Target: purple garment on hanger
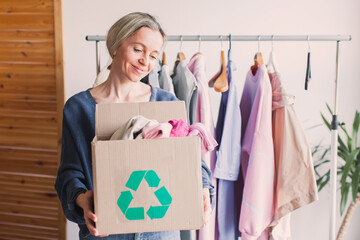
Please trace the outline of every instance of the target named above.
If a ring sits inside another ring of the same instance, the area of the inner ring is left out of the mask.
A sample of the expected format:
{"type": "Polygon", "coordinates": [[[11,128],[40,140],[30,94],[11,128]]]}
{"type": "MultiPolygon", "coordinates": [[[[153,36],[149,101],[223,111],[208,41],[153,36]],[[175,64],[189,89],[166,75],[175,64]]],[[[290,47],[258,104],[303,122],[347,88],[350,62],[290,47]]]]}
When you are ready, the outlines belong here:
{"type": "Polygon", "coordinates": [[[231,49],[229,49],[228,56],[227,73],[229,86],[229,90],[223,93],[222,94],[216,130],[216,135],[219,145],[218,150],[218,154],[215,168],[214,175],[218,179],[217,200],[217,218],[218,240],[238,240],[239,232],[238,230],[239,212],[241,202],[239,196],[241,196],[241,188],[234,187],[240,185],[242,178],[238,178],[240,170],[241,136],[241,117],[237,89],[233,78],[232,71],[236,69],[231,58],[231,49]]]}

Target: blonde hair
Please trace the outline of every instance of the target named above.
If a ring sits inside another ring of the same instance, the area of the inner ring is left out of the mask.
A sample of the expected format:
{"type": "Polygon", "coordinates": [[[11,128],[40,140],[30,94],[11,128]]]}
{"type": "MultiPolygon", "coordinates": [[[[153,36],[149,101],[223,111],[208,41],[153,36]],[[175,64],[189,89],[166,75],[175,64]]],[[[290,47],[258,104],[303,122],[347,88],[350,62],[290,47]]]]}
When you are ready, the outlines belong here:
{"type": "Polygon", "coordinates": [[[129,14],[128,14],[121,18],[115,23],[111,27],[108,32],[106,42],[107,48],[111,57],[113,58],[113,54],[116,50],[122,43],[125,40],[134,34],[138,30],[143,27],[147,27],[155,31],[159,31],[164,39],[163,46],[164,46],[166,40],[166,36],[163,30],[160,25],[154,17],[149,14],[140,12],[134,12],[129,14]]]}

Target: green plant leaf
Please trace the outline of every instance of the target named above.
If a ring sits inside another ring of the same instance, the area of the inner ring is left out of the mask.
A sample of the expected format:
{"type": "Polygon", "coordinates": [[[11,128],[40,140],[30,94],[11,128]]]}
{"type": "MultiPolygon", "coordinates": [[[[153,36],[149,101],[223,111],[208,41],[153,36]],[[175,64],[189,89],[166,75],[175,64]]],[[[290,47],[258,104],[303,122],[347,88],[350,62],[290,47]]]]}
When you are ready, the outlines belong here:
{"type": "Polygon", "coordinates": [[[347,152],[348,150],[347,146],[346,146],[340,136],[338,136],[338,144],[339,142],[338,150],[342,152],[345,152],[343,151],[347,152]]]}
{"type": "Polygon", "coordinates": [[[355,203],[359,190],[360,171],[360,164],[358,165],[357,166],[352,178],[352,201],[355,203]]]}
{"type": "Polygon", "coordinates": [[[356,149],[349,154],[347,154],[346,158],[344,160],[346,161],[341,178],[341,182],[342,188],[346,181],[346,180],[348,176],[350,170],[360,150],[360,148],[358,149],[356,149]]]}
{"type": "Polygon", "coordinates": [[[317,190],[320,191],[324,188],[323,187],[327,185],[330,179],[330,170],[328,170],[325,174],[319,177],[316,181],[316,182],[319,189],[317,190]]]}
{"type": "Polygon", "coordinates": [[[329,163],[331,161],[329,160],[324,160],[320,161],[320,162],[315,164],[314,167],[316,169],[322,165],[326,163],[329,163]]]}
{"type": "Polygon", "coordinates": [[[327,119],[326,119],[322,113],[321,112],[321,116],[325,124],[329,130],[331,130],[331,126],[327,119]]]}
{"type": "Polygon", "coordinates": [[[319,148],[322,146],[320,144],[316,145],[313,149],[311,154],[312,154],[313,157],[318,151],[319,153],[319,148]]]}
{"type": "Polygon", "coordinates": [[[350,183],[346,182],[347,183],[343,185],[345,186],[341,186],[342,191],[341,192],[340,210],[340,215],[342,216],[343,213],[347,203],[349,191],[350,183]]]}
{"type": "Polygon", "coordinates": [[[360,119],[360,113],[357,111],[356,110],[355,117],[353,123],[352,140],[352,145],[355,149],[357,146],[357,137],[359,129],[360,119]]]}
{"type": "Polygon", "coordinates": [[[345,126],[341,125],[339,125],[341,129],[342,129],[345,134],[347,138],[347,139],[351,139],[351,138],[347,131],[345,126]]]}
{"type": "Polygon", "coordinates": [[[327,102],[326,104],[327,108],[329,111],[332,116],[333,114],[333,113],[329,105],[328,104],[327,102]]]}
{"type": "Polygon", "coordinates": [[[327,147],[329,148],[325,149],[321,157],[321,159],[324,159],[327,154],[331,149],[331,147],[327,147]]]}

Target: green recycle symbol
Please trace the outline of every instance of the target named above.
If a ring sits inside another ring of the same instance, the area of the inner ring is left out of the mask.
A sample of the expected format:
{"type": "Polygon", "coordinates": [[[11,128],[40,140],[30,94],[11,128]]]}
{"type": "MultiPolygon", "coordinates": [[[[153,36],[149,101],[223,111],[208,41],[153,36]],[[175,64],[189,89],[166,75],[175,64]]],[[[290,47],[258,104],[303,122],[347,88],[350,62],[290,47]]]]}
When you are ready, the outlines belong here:
{"type": "MultiPolygon", "coordinates": [[[[132,194],[130,190],[126,191],[122,191],[117,201],[117,204],[122,212],[128,220],[140,220],[145,219],[144,212],[144,207],[138,207],[128,208],[133,198],[132,194]]],[[[150,188],[151,187],[155,188],[159,186],[160,179],[154,170],[142,170],[132,172],[125,186],[133,191],[137,191],[140,184],[144,177],[150,188]]],[[[151,206],[146,213],[151,219],[159,219],[164,217],[172,201],[172,197],[164,186],[154,192],[154,193],[161,204],[161,206],[151,206]]]]}

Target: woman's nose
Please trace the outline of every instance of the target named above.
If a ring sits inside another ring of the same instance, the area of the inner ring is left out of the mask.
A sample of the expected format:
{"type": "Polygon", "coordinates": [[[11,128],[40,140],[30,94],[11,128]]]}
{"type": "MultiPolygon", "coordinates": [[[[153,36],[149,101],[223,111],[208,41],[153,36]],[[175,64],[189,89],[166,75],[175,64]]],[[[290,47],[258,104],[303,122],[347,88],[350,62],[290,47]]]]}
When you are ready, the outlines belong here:
{"type": "Polygon", "coordinates": [[[149,60],[149,56],[145,55],[143,55],[139,60],[139,61],[141,64],[146,66],[147,64],[148,66],[149,60]]]}

